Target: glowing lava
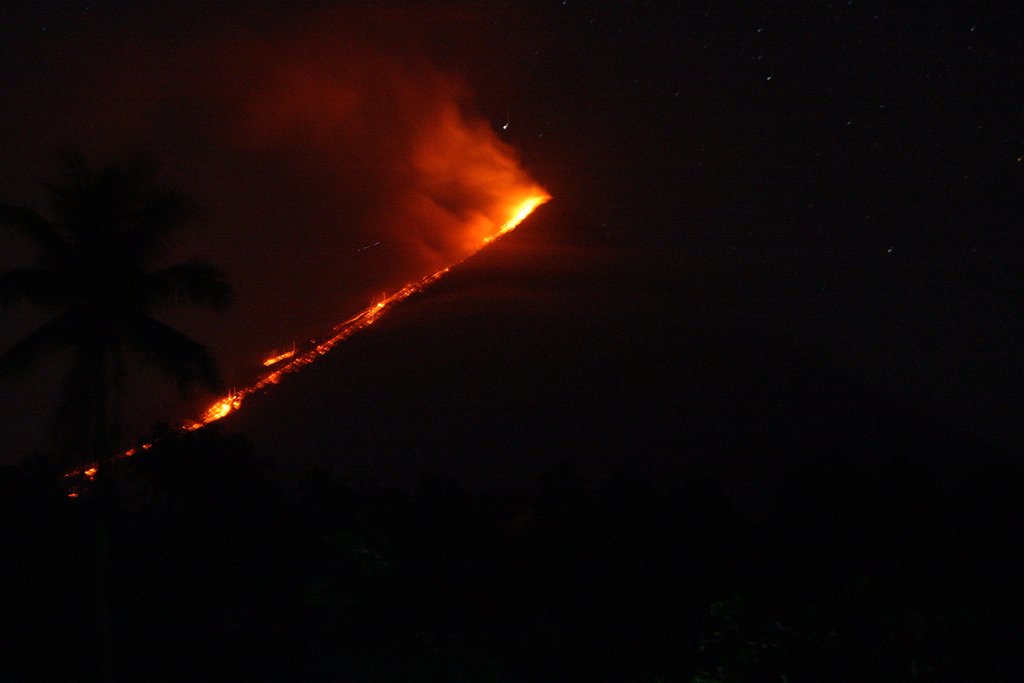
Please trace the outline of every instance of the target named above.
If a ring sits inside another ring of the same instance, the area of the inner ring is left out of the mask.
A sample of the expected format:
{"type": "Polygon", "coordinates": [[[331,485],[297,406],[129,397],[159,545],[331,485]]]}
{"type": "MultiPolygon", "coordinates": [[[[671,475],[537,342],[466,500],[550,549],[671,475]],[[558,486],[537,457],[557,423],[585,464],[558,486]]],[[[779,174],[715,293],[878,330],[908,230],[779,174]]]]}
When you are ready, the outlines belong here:
{"type": "Polygon", "coordinates": [[[294,347],[290,350],[279,354],[272,355],[262,362],[265,367],[269,367],[294,356],[296,351],[294,347]]]}
{"type": "MultiPolygon", "coordinates": [[[[240,409],[245,398],[262,391],[279,382],[283,376],[297,372],[328,352],[341,342],[376,322],[394,305],[428,288],[460,264],[503,235],[513,230],[539,206],[550,199],[549,195],[535,187],[527,198],[513,205],[510,218],[499,227],[497,231],[483,239],[482,243],[461,259],[406,285],[397,291],[332,328],[331,332],[322,340],[311,340],[307,346],[272,355],[262,362],[265,367],[276,367],[249,386],[232,391],[209,406],[199,418],[181,423],[178,431],[195,431],[240,409]]],[[[67,497],[78,498],[80,484],[94,480],[99,469],[99,463],[93,463],[67,473],[65,477],[75,481],[67,497]]],[[[149,450],[154,443],[148,442],[115,455],[109,461],[132,457],[142,450],[149,450]]]]}
{"type": "Polygon", "coordinates": [[[474,254],[497,238],[513,230],[540,205],[549,199],[548,195],[539,193],[531,196],[516,205],[510,218],[492,235],[485,237],[482,245],[459,261],[406,285],[399,290],[367,308],[348,320],[335,326],[329,336],[322,340],[310,342],[309,348],[300,352],[297,348],[269,358],[263,364],[268,367],[282,363],[273,371],[264,375],[250,386],[230,393],[210,406],[199,420],[182,425],[183,429],[192,430],[221,419],[240,407],[245,398],[264,389],[270,385],[278,383],[283,375],[290,374],[309,364],[355,333],[377,321],[390,307],[416,293],[421,292],[440,279],[454,267],[474,254]]]}

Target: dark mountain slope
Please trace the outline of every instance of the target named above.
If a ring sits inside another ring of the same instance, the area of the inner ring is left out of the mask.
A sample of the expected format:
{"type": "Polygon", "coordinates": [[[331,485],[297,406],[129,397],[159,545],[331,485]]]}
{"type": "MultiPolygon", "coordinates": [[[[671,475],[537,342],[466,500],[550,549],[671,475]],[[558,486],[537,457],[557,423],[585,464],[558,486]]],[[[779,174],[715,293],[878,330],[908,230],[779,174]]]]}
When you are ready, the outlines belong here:
{"type": "Polygon", "coordinates": [[[840,458],[879,463],[894,457],[917,462],[937,471],[995,453],[979,440],[843,377],[840,368],[826,368],[758,323],[739,293],[702,289],[702,282],[723,282],[723,272],[708,273],[693,255],[600,244],[584,239],[556,204],[542,209],[519,230],[464,264],[432,289],[405,302],[384,319],[265,396],[254,397],[224,427],[254,438],[258,449],[287,466],[311,462],[330,465],[351,478],[407,485],[422,471],[433,471],[470,486],[498,487],[536,482],[543,472],[571,463],[586,479],[598,481],[614,474],[654,480],[679,480],[702,472],[770,486],[771,472],[797,461],[840,458]]]}

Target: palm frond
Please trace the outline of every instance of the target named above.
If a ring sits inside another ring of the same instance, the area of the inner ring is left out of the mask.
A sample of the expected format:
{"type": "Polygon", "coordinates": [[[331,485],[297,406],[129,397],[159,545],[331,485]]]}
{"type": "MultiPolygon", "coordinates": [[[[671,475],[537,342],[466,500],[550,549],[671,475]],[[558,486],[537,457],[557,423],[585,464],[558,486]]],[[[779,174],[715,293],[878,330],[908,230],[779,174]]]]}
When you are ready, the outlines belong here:
{"type": "Polygon", "coordinates": [[[44,306],[56,303],[59,299],[58,288],[54,280],[53,273],[50,269],[35,266],[13,269],[0,274],[0,305],[6,306],[24,300],[34,304],[44,306]]]}
{"type": "Polygon", "coordinates": [[[198,213],[198,207],[187,198],[156,183],[156,166],[143,157],[130,166],[109,165],[93,169],[80,153],[65,153],[63,174],[48,188],[52,221],[28,209],[0,204],[0,228],[9,226],[27,236],[43,248],[34,267],[21,268],[0,274],[0,305],[21,300],[64,307],[63,315],[36,330],[0,356],[0,371],[13,372],[26,370],[48,352],[65,348],[77,350],[65,384],[60,430],[81,441],[81,434],[89,435],[88,446],[92,454],[103,452],[110,441],[111,415],[106,409],[108,390],[118,392],[118,387],[105,387],[105,374],[128,348],[139,352],[161,372],[176,380],[183,395],[194,384],[218,390],[220,383],[212,355],[206,347],[150,316],[148,310],[159,304],[194,304],[220,309],[231,304],[232,292],[221,271],[205,263],[191,262],[151,271],[152,259],[159,254],[170,233],[198,213]]]}
{"type": "Polygon", "coordinates": [[[36,364],[41,357],[52,351],[65,348],[75,343],[73,315],[65,314],[41,326],[8,349],[0,358],[0,374],[10,375],[23,373],[36,364]]]}
{"type": "Polygon", "coordinates": [[[0,225],[6,225],[28,238],[45,252],[53,250],[63,241],[63,237],[51,223],[31,209],[5,204],[0,204],[0,225]]]}
{"type": "Polygon", "coordinates": [[[233,300],[233,291],[220,270],[206,263],[192,261],[168,267],[147,275],[147,300],[157,304],[187,304],[210,307],[216,310],[222,310],[230,306],[233,300]]]}
{"type": "Polygon", "coordinates": [[[126,246],[140,261],[144,262],[159,254],[166,242],[169,234],[200,214],[200,209],[196,203],[173,191],[165,190],[141,199],[139,206],[132,206],[121,216],[125,230],[122,239],[126,246]]]}
{"type": "Polygon", "coordinates": [[[50,197],[51,207],[72,238],[80,243],[102,243],[111,239],[125,259],[142,264],[157,256],[165,245],[169,234],[200,213],[198,205],[185,196],[156,182],[156,165],[151,159],[141,157],[127,166],[108,165],[93,170],[79,153],[67,153],[60,181],[46,186],[50,197]]]}
{"type": "Polygon", "coordinates": [[[168,376],[178,380],[179,390],[184,396],[192,385],[200,384],[211,390],[220,389],[220,379],[212,355],[207,347],[193,340],[163,323],[149,316],[139,316],[126,329],[127,342],[135,349],[143,354],[162,372],[168,376]]]}
{"type": "Polygon", "coordinates": [[[69,219],[73,221],[81,216],[83,205],[82,199],[89,196],[93,191],[93,172],[85,156],[79,150],[65,150],[61,155],[62,166],[58,183],[43,183],[50,200],[50,206],[57,216],[65,220],[69,219]]]}

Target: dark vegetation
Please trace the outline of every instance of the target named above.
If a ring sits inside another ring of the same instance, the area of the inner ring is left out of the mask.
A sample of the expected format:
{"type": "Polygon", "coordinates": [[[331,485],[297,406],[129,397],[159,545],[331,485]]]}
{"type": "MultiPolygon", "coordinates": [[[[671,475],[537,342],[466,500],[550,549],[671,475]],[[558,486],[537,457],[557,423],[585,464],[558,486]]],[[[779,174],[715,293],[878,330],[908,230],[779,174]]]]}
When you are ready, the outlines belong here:
{"type": "Polygon", "coordinates": [[[3,659],[11,680],[92,680],[103,670],[96,640],[95,554],[106,553],[114,668],[124,680],[395,680],[825,681],[1008,680],[1020,617],[1013,597],[1020,574],[1021,465],[983,447],[954,437],[928,438],[929,452],[905,450],[863,458],[873,439],[838,452],[794,457],[780,438],[746,445],[772,467],[681,471],[674,481],[659,481],[612,469],[598,478],[585,473],[585,456],[569,456],[547,468],[533,485],[476,490],[462,486],[455,475],[421,471],[412,489],[350,482],[341,468],[311,467],[297,477],[285,473],[242,437],[212,428],[163,440],[151,452],[107,468],[104,486],[69,501],[32,460],[2,472],[3,659]],[[106,546],[96,543],[94,515],[106,520],[106,546]]]}
{"type": "Polygon", "coordinates": [[[1018,594],[1023,465],[984,442],[822,368],[777,339],[698,308],[700,273],[652,266],[649,252],[635,262],[574,259],[571,281],[551,277],[566,262],[550,223],[541,220],[532,237],[548,246],[524,254],[531,267],[516,269],[518,244],[510,240],[267,395],[252,397],[242,412],[197,433],[162,437],[151,451],[104,468],[95,485],[69,500],[42,456],[0,472],[0,541],[4,549],[1,659],[9,680],[626,681],[994,681],[1017,677],[1018,594]],[[527,295],[502,297],[489,281],[517,283],[527,295]]]}

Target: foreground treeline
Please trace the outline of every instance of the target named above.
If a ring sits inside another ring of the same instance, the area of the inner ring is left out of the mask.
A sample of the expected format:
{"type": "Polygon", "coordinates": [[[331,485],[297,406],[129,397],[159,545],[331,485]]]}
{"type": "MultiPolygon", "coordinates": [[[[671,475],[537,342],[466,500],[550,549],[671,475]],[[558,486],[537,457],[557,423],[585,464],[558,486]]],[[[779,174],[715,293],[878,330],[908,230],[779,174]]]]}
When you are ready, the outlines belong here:
{"type": "Polygon", "coordinates": [[[69,501],[30,463],[2,472],[3,654],[4,680],[135,680],[534,681],[557,680],[661,681],[812,681],[1013,680],[1020,620],[1015,599],[1020,578],[1021,466],[1010,462],[977,463],[940,477],[907,458],[862,464],[849,458],[781,466],[752,485],[707,473],[671,488],[614,473],[599,481],[583,479],[571,461],[549,470],[533,490],[468,492],[441,474],[422,474],[414,492],[349,485],[340,474],[317,470],[289,478],[262,460],[246,440],[206,429],[114,467],[92,492],[69,501]]]}

